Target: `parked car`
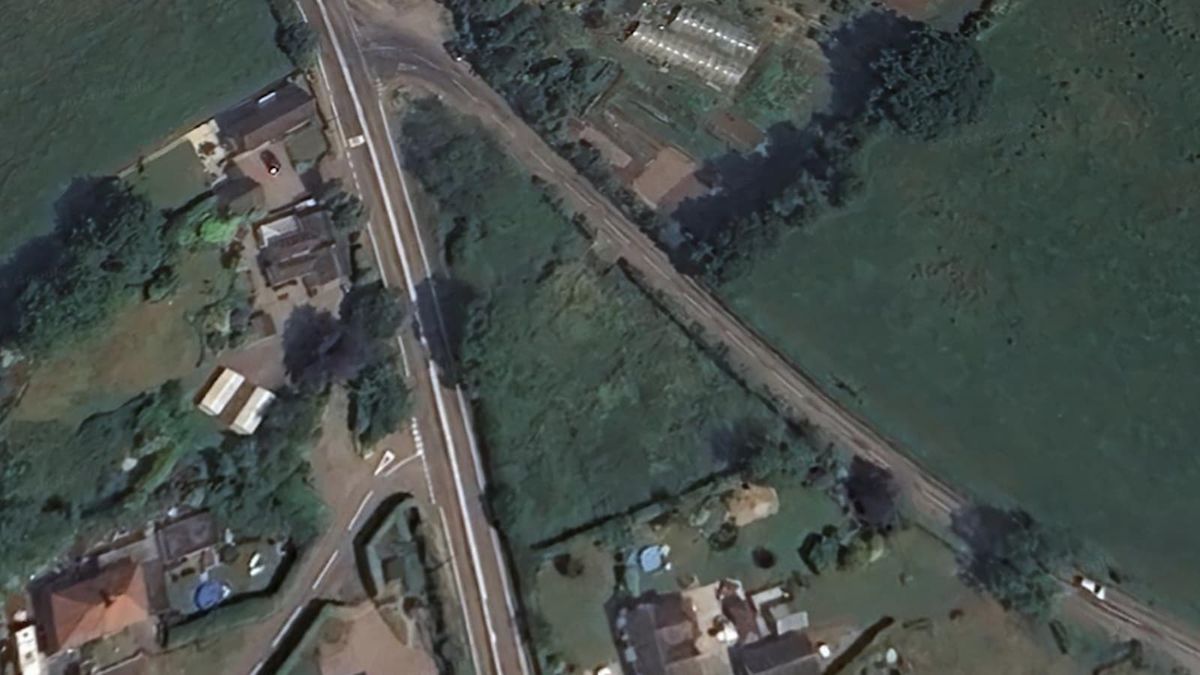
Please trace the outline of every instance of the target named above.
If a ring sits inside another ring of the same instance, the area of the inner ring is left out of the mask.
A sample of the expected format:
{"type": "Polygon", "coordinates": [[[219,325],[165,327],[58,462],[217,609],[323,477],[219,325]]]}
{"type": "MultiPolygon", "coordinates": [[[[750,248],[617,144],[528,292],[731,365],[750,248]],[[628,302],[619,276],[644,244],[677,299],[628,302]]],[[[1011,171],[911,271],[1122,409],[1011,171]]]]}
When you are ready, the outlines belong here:
{"type": "Polygon", "coordinates": [[[268,172],[272,176],[279,174],[282,165],[279,160],[273,152],[269,150],[265,150],[260,154],[260,158],[268,172]]]}
{"type": "Polygon", "coordinates": [[[1074,581],[1078,587],[1086,591],[1099,600],[1103,602],[1106,598],[1106,588],[1103,584],[1087,577],[1077,576],[1074,581]]]}

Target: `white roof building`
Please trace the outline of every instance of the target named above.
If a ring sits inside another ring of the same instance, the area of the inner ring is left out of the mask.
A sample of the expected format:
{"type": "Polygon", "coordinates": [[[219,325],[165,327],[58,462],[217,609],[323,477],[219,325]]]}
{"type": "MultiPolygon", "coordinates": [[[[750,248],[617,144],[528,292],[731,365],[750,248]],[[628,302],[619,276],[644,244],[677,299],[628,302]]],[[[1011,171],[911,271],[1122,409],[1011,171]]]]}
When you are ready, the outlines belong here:
{"type": "Polygon", "coordinates": [[[262,421],[265,410],[276,397],[272,392],[262,387],[256,387],[245,404],[238,413],[231,426],[234,432],[244,435],[250,435],[254,433],[262,421]]]}
{"type": "Polygon", "coordinates": [[[203,397],[198,406],[203,412],[211,416],[217,416],[221,414],[244,382],[245,378],[239,373],[228,368],[222,368],[218,376],[203,397]]]}

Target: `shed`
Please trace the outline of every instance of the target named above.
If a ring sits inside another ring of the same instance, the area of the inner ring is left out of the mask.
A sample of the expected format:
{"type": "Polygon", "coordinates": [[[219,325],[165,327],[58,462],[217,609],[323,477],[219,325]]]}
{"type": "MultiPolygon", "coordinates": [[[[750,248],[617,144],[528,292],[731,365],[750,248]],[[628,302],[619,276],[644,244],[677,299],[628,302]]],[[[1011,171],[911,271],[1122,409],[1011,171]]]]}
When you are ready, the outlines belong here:
{"type": "Polygon", "coordinates": [[[244,382],[245,378],[240,373],[228,368],[221,368],[219,373],[203,396],[198,406],[201,411],[211,416],[217,416],[221,414],[244,382]]]}
{"type": "Polygon", "coordinates": [[[245,404],[238,413],[231,426],[232,430],[243,435],[250,435],[254,433],[262,421],[265,410],[276,397],[272,392],[262,387],[256,387],[245,404]]]}

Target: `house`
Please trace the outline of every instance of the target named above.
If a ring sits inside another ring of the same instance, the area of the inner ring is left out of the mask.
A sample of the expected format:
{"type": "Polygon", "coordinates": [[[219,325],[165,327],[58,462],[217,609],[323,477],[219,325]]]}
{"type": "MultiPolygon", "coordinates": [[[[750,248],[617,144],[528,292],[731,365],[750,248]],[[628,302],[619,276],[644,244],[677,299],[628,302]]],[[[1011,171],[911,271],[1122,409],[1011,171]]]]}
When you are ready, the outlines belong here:
{"type": "Polygon", "coordinates": [[[35,617],[46,638],[48,653],[55,653],[67,649],[77,648],[149,620],[154,616],[156,603],[152,598],[152,590],[147,584],[145,567],[129,558],[125,558],[99,569],[93,564],[64,577],[52,580],[34,592],[35,617]]]}
{"type": "Polygon", "coordinates": [[[228,368],[220,368],[217,376],[201,398],[198,406],[201,411],[211,416],[219,416],[225,409],[241,387],[245,380],[244,376],[228,368]]]}
{"type": "Polygon", "coordinates": [[[215,117],[222,139],[235,153],[251,151],[271,142],[280,140],[311,122],[316,113],[315,101],[306,89],[292,82],[285,82],[279,86],[233,108],[215,117]]]}
{"type": "Polygon", "coordinates": [[[326,285],[345,278],[349,263],[332,235],[328,214],[323,209],[299,215],[289,215],[260,225],[257,232],[260,246],[259,264],[268,285],[275,288],[294,282],[300,282],[311,295],[326,285]]]}
{"type": "Polygon", "coordinates": [[[731,657],[736,675],[821,675],[822,670],[820,658],[806,634],[800,632],[792,631],[739,646],[731,650],[731,657]]]}
{"type": "Polygon", "coordinates": [[[710,637],[701,631],[692,603],[682,593],[660,594],[652,593],[640,598],[633,606],[618,609],[616,632],[622,645],[621,656],[627,675],[728,675],[732,672],[726,648],[700,649],[706,645],[702,638],[710,637]]]}

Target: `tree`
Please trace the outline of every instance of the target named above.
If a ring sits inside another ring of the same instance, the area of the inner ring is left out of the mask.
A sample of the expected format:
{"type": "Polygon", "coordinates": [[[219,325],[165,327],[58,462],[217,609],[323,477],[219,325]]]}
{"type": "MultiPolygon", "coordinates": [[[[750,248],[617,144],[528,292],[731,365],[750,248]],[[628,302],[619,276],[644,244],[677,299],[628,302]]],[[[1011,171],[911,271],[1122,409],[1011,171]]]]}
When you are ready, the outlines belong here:
{"type": "Polygon", "coordinates": [[[409,391],[403,378],[388,358],[362,368],[358,375],[348,383],[350,398],[350,423],[360,442],[370,446],[389,433],[401,428],[409,413],[409,391]]]}
{"type": "Polygon", "coordinates": [[[305,20],[295,4],[289,0],[270,0],[271,10],[277,24],[275,38],[277,46],[286,55],[296,68],[306,70],[313,67],[316,63],[319,50],[319,42],[316,34],[305,20]]]}
{"type": "Polygon", "coordinates": [[[344,382],[356,376],[361,368],[368,360],[369,350],[362,334],[351,330],[328,313],[306,305],[295,309],[285,323],[283,335],[284,366],[292,383],[303,390],[312,391],[324,391],[331,382],[344,382]]]}
{"type": "Polygon", "coordinates": [[[870,106],[882,121],[904,134],[924,139],[936,138],[952,128],[975,121],[986,104],[993,81],[993,75],[971,43],[961,35],[941,31],[922,24],[923,28],[906,44],[885,49],[872,67],[880,83],[871,94],[870,106]]]}
{"type": "Polygon", "coordinates": [[[851,462],[849,471],[843,483],[847,497],[859,522],[877,532],[886,533],[898,527],[901,523],[898,501],[898,490],[893,476],[890,471],[859,457],[855,456],[851,462]]]}
{"type": "Polygon", "coordinates": [[[54,235],[62,251],[58,266],[45,269],[33,277],[17,298],[18,342],[23,350],[34,354],[49,352],[63,341],[84,335],[109,316],[119,304],[136,297],[142,287],[168,259],[171,249],[164,235],[164,220],[143,196],[138,194],[127,184],[113,177],[76,179],[56,204],[57,226],[54,235]]]}
{"type": "Polygon", "coordinates": [[[960,572],[968,583],[991,594],[1007,609],[1033,616],[1044,616],[1049,610],[1060,587],[1053,573],[1062,567],[1069,555],[1069,548],[1062,539],[1050,536],[1025,511],[1000,509],[980,504],[955,515],[952,528],[967,543],[968,553],[960,559],[960,572]]]}
{"type": "Polygon", "coordinates": [[[333,192],[324,198],[325,207],[329,210],[331,219],[335,229],[340,232],[348,232],[356,230],[361,226],[365,219],[365,209],[361,201],[356,195],[339,189],[333,192]]]}

